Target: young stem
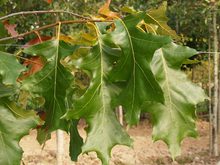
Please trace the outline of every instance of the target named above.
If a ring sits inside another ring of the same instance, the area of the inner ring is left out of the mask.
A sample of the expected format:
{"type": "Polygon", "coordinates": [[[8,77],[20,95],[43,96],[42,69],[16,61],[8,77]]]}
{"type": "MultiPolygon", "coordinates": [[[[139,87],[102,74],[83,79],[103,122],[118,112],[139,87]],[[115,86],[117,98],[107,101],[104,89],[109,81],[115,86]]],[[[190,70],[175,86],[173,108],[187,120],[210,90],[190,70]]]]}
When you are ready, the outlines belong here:
{"type": "Polygon", "coordinates": [[[8,15],[1,17],[0,16],[0,21],[7,19],[11,17],[17,16],[20,15],[25,15],[40,14],[44,14],[53,13],[51,14],[56,13],[64,13],[72,15],[79,18],[88,20],[91,18],[85,17],[80,15],[69,11],[57,10],[42,10],[40,11],[26,11],[14,13],[12,13],[8,15]]]}

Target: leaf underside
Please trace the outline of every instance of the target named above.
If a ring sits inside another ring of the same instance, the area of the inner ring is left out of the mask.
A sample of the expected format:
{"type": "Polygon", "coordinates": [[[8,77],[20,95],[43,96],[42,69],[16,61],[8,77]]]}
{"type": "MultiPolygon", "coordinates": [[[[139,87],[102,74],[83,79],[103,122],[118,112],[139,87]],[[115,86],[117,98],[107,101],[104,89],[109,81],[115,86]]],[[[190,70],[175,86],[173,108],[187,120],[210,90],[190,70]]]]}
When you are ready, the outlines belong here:
{"type": "Polygon", "coordinates": [[[195,110],[196,104],[202,102],[207,98],[204,92],[200,87],[195,85],[188,80],[186,75],[180,70],[181,64],[188,58],[196,54],[196,50],[192,49],[171,43],[163,47],[155,52],[151,65],[153,69],[154,74],[162,89],[163,89],[165,101],[164,104],[159,103],[155,102],[147,102],[144,107],[147,112],[151,113],[152,117],[153,127],[153,138],[155,141],[159,140],[163,140],[169,147],[169,149],[173,158],[180,154],[180,146],[181,142],[184,138],[188,136],[192,137],[196,137],[197,133],[195,124],[196,114],[195,110]]]}

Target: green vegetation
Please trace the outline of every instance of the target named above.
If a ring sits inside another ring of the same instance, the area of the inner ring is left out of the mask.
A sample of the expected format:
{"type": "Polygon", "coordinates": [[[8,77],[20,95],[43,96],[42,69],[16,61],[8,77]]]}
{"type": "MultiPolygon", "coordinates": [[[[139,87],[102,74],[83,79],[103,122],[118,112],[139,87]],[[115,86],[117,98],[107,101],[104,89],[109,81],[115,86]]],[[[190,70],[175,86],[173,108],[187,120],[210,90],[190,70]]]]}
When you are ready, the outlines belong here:
{"type": "MultiPolygon", "coordinates": [[[[21,138],[32,128],[36,128],[38,132],[38,141],[43,144],[50,136],[51,132],[60,129],[70,133],[70,156],[72,160],[76,161],[79,154],[95,151],[103,164],[108,164],[111,154],[111,149],[118,144],[132,146],[132,140],[117,121],[114,110],[117,106],[122,105],[125,110],[126,121],[129,126],[138,124],[141,112],[147,112],[151,114],[153,129],[153,141],[163,140],[168,146],[173,159],[180,154],[180,144],[185,137],[196,137],[197,133],[195,125],[196,115],[196,105],[207,98],[202,88],[189,81],[185,73],[181,71],[182,64],[199,52],[183,45],[202,38],[201,43],[194,48],[207,48],[207,41],[202,40],[207,37],[205,32],[207,27],[194,29],[189,33],[189,28],[196,25],[184,26],[195,21],[193,17],[182,18],[187,15],[180,12],[178,16],[175,11],[180,9],[182,4],[177,1],[168,1],[168,14],[173,18],[170,22],[180,33],[184,33],[183,38],[179,37],[168,25],[168,19],[166,15],[166,4],[159,1],[122,1],[116,1],[111,5],[114,12],[109,9],[109,4],[96,1],[83,1],[79,2],[59,1],[50,2],[38,1],[9,1],[1,1],[1,16],[17,11],[34,9],[41,10],[49,10],[47,9],[74,11],[74,13],[84,14],[84,17],[73,21],[71,14],[63,13],[48,13],[25,16],[10,17],[9,23],[1,22],[0,27],[0,39],[8,36],[7,31],[12,37],[17,38],[17,29],[20,33],[56,22],[42,33],[39,29],[31,37],[24,35],[25,39],[19,39],[16,44],[26,44],[26,47],[11,49],[10,44],[15,44],[14,40],[1,41],[5,46],[0,53],[0,115],[0,146],[3,150],[0,154],[0,164],[10,165],[19,164],[22,156],[22,150],[18,144],[21,138]],[[87,134],[86,140],[84,143],[77,130],[78,121],[83,118],[88,125],[86,130],[87,134]],[[156,9],[152,8],[146,11],[140,11],[148,4],[154,6],[161,5],[156,9]],[[95,14],[95,6],[99,9],[99,14],[95,14]],[[134,2],[134,9],[124,6],[131,6],[134,2]],[[68,24],[63,20],[72,20],[68,24]],[[199,32],[200,36],[193,36],[199,32]],[[189,22],[176,22],[180,20],[189,22]],[[87,13],[91,12],[93,16],[87,13]]],[[[213,2],[205,1],[197,4],[206,7],[213,2]]],[[[198,26],[204,26],[203,21],[199,21],[198,26]]],[[[183,4],[189,7],[190,3],[183,4]]]]}

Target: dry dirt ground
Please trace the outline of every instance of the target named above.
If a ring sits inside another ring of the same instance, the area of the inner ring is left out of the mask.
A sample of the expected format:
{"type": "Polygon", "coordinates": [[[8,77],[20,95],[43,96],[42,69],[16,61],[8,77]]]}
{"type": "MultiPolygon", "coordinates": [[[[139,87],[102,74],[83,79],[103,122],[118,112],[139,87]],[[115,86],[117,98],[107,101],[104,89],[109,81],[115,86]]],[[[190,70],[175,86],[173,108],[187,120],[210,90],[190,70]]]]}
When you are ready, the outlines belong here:
{"type": "MultiPolygon", "coordinates": [[[[160,141],[153,143],[151,137],[152,128],[150,124],[146,121],[142,122],[136,127],[131,128],[128,132],[134,141],[134,145],[133,149],[123,146],[118,146],[114,147],[112,153],[112,158],[110,164],[111,165],[175,165],[181,164],[188,165],[216,165],[219,160],[220,162],[220,157],[209,157],[209,126],[208,122],[203,121],[199,121],[197,124],[200,136],[196,139],[190,138],[185,139],[182,145],[182,155],[178,157],[175,162],[172,162],[168,152],[167,147],[164,143],[160,141]]],[[[43,151],[40,146],[35,139],[36,137],[36,132],[31,130],[30,135],[23,138],[20,143],[24,151],[23,158],[23,164],[28,165],[56,165],[56,137],[53,133],[51,140],[47,141],[43,151]]],[[[64,149],[65,153],[63,163],[65,165],[100,165],[101,163],[97,158],[95,153],[90,153],[87,155],[81,155],[76,163],[71,161],[68,155],[69,140],[69,136],[65,134],[65,147],[64,149]]],[[[83,128],[83,124],[80,124],[79,129],[81,136],[85,137],[85,133],[83,128]]]]}

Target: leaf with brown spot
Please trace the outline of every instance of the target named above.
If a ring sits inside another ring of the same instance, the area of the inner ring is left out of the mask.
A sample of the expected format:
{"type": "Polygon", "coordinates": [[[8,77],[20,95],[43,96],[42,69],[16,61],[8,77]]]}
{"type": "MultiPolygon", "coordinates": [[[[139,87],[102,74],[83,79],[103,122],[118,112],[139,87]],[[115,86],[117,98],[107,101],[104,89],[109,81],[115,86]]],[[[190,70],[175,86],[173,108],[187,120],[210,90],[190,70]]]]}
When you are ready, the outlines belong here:
{"type": "MultiPolygon", "coordinates": [[[[24,63],[22,64],[25,66],[29,67],[29,70],[22,75],[18,80],[22,80],[30,76],[31,75],[36,73],[42,69],[44,65],[43,59],[39,56],[34,56],[28,59],[25,59],[24,63]]],[[[45,36],[40,36],[40,38],[38,37],[31,40],[24,45],[23,48],[27,48],[33,45],[35,45],[41,43],[41,42],[50,40],[53,37],[45,36]]]]}
{"type": "Polygon", "coordinates": [[[44,65],[44,63],[41,57],[39,56],[36,56],[32,57],[30,59],[26,59],[23,64],[25,66],[27,66],[31,68],[26,72],[24,72],[24,73],[21,77],[20,76],[18,80],[22,80],[36,73],[42,69],[44,65]]]}
{"type": "Polygon", "coordinates": [[[24,50],[24,53],[31,55],[35,58],[37,54],[41,55],[42,59],[45,59],[45,64],[41,70],[22,81],[22,85],[21,90],[28,91],[32,95],[36,95],[40,97],[43,97],[45,102],[44,105],[46,116],[45,122],[43,128],[47,128],[49,133],[57,129],[61,129],[67,131],[69,130],[68,126],[67,121],[60,118],[65,114],[69,107],[66,103],[67,98],[69,93],[68,92],[73,90],[72,88],[73,78],[74,78],[70,71],[63,66],[61,62],[66,57],[71,55],[79,46],[73,46],[62,41],[57,40],[52,40],[41,43],[42,44],[35,45],[24,50]]]}

